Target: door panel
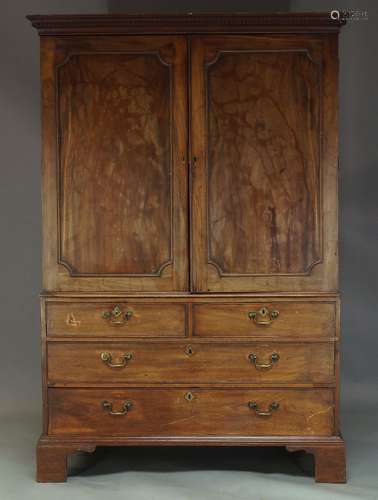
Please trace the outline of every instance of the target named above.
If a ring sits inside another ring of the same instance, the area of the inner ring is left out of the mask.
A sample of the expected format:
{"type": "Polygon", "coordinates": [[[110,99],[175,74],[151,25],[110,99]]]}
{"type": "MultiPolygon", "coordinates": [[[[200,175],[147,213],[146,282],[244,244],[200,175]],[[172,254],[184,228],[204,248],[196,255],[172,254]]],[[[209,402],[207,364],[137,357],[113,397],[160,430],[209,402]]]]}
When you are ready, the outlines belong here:
{"type": "Polygon", "coordinates": [[[327,106],[335,97],[331,74],[335,67],[327,40],[319,37],[259,37],[233,36],[229,37],[203,37],[194,39],[192,54],[192,151],[197,160],[192,175],[193,217],[193,289],[200,291],[334,290],[337,282],[335,231],[337,226],[336,213],[336,163],[335,116],[327,111],[327,106]],[[328,227],[324,227],[323,215],[328,207],[333,207],[333,213],[329,216],[328,227]],[[329,140],[322,142],[323,133],[329,140]]]}
{"type": "Polygon", "coordinates": [[[75,275],[92,274],[136,274],[157,275],[161,267],[171,262],[171,223],[170,174],[171,169],[170,146],[170,68],[154,54],[80,54],[71,56],[58,70],[59,99],[60,183],[63,193],[60,199],[61,246],[60,259],[75,275]]]}
{"type": "Polygon", "coordinates": [[[52,249],[52,234],[46,244],[50,259],[46,286],[64,289],[151,290],[187,290],[187,183],[185,166],[187,137],[186,122],[186,40],[182,37],[107,37],[100,41],[90,37],[85,39],[56,39],[55,58],[45,63],[44,73],[54,72],[55,84],[51,90],[55,92],[57,143],[57,175],[56,192],[48,192],[47,205],[57,211],[56,248],[52,249]]]}

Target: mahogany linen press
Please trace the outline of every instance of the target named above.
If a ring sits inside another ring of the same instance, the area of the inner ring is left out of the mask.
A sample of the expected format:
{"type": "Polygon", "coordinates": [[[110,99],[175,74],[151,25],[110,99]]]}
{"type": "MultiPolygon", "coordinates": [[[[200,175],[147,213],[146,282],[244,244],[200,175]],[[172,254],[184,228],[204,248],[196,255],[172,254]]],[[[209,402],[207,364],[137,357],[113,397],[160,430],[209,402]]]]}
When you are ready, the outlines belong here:
{"type": "Polygon", "coordinates": [[[40,35],[42,98],[43,288],[41,296],[44,429],[37,448],[37,480],[47,482],[67,480],[67,456],[78,451],[92,452],[99,445],[285,446],[289,451],[303,450],[315,456],[315,480],[325,482],[345,482],[344,443],[339,430],[339,359],[340,315],[338,277],[338,33],[341,23],[327,13],[283,14],[85,15],[28,16],[40,35]]]}

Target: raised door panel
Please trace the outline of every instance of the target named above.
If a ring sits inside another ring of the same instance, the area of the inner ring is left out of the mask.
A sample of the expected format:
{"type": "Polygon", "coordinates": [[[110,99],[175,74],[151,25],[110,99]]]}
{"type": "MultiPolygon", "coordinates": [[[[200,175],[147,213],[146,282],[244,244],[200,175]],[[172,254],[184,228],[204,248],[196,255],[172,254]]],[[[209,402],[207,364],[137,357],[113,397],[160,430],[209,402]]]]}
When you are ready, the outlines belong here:
{"type": "Polygon", "coordinates": [[[196,158],[193,174],[193,288],[200,291],[335,290],[337,281],[336,249],[336,139],[334,134],[335,64],[332,52],[336,47],[326,39],[319,37],[294,37],[288,36],[265,37],[210,37],[196,38],[193,47],[192,76],[192,91],[193,154],[196,158]]]}
{"type": "Polygon", "coordinates": [[[171,262],[171,255],[170,142],[170,68],[155,54],[127,54],[74,54],[58,68],[59,99],[60,177],[61,196],[60,201],[60,259],[74,275],[135,274],[154,275],[171,262]]]}
{"type": "MultiPolygon", "coordinates": [[[[55,191],[47,189],[45,218],[56,216],[56,230],[46,235],[47,263],[46,288],[145,291],[186,290],[188,282],[186,236],[187,213],[186,150],[186,39],[181,37],[96,37],[83,39],[53,39],[43,45],[55,45],[43,53],[44,103],[49,104],[50,91],[54,99],[55,111],[45,108],[46,145],[47,153],[53,153],[56,138],[56,178],[55,191]]],[[[46,157],[45,170],[53,168],[46,157]]]]}

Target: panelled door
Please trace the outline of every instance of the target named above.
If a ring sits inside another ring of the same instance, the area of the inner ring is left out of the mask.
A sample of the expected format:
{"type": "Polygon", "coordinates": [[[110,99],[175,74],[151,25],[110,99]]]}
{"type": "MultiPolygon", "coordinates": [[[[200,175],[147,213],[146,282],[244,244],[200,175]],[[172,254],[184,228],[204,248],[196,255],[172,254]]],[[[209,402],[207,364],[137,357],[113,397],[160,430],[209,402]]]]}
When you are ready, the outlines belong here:
{"type": "Polygon", "coordinates": [[[191,187],[192,205],[192,288],[196,291],[228,292],[335,291],[337,287],[337,145],[335,108],[337,59],[337,37],[280,35],[240,36],[195,36],[192,43],[191,82],[191,138],[193,162],[191,187]]]}
{"type": "Polygon", "coordinates": [[[50,290],[142,291],[147,292],[188,290],[188,227],[187,132],[187,50],[185,37],[159,36],[127,36],[70,37],[42,37],[43,116],[45,135],[45,147],[43,164],[45,233],[44,238],[44,255],[45,263],[44,288],[50,290]]]}

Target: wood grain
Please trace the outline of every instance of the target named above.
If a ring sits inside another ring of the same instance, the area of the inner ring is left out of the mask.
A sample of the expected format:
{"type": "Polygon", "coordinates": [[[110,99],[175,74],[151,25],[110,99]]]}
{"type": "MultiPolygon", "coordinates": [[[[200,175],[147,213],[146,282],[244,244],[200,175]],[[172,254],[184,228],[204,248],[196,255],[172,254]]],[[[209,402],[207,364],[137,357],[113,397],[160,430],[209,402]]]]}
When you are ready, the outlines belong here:
{"type": "Polygon", "coordinates": [[[208,64],[207,77],[208,159],[208,202],[209,260],[217,266],[221,274],[233,275],[238,274],[306,274],[321,258],[319,219],[319,142],[320,104],[319,67],[305,51],[250,51],[220,52],[213,63],[208,64]]]}
{"type": "Polygon", "coordinates": [[[264,337],[277,336],[281,337],[288,336],[302,338],[309,337],[333,337],[335,333],[335,327],[336,317],[335,304],[331,303],[303,302],[284,302],[268,300],[264,302],[231,304],[227,303],[213,304],[194,304],[194,335],[204,337],[244,337],[259,336],[264,337]],[[263,307],[280,312],[279,316],[268,325],[260,325],[248,317],[250,311],[259,311],[263,307]]]}
{"type": "Polygon", "coordinates": [[[255,435],[285,436],[295,435],[329,436],[333,433],[334,419],[333,391],[327,389],[309,390],[297,390],[281,389],[273,390],[257,389],[207,390],[188,387],[187,389],[81,389],[49,389],[50,410],[49,434],[59,436],[140,436],[145,435],[170,436],[255,435]],[[248,407],[248,402],[256,400],[262,410],[266,410],[272,401],[279,401],[280,407],[269,417],[260,417],[248,407]],[[111,402],[115,411],[119,411],[124,401],[128,400],[132,402],[132,408],[126,415],[113,416],[101,407],[104,400],[111,402]],[[189,391],[193,394],[193,400],[189,401],[185,397],[189,391]]]}
{"type": "Polygon", "coordinates": [[[119,301],[120,302],[84,303],[77,302],[67,303],[49,303],[47,307],[47,337],[60,336],[66,337],[73,336],[89,336],[93,337],[100,336],[149,337],[160,336],[177,337],[184,336],[186,332],[186,304],[159,303],[149,304],[119,301]],[[114,324],[102,316],[104,312],[112,311],[117,305],[123,313],[131,312],[131,318],[122,324],[114,324]]]}
{"type": "Polygon", "coordinates": [[[148,53],[104,54],[74,54],[58,67],[58,105],[60,152],[60,259],[74,275],[134,274],[149,275],[159,274],[162,267],[171,262],[172,256],[171,240],[172,224],[171,185],[171,131],[172,101],[170,68],[157,55],[148,53]]]}
{"type": "Polygon", "coordinates": [[[194,342],[166,343],[154,344],[148,343],[116,342],[105,342],[87,343],[49,342],[48,347],[48,385],[53,386],[76,385],[91,383],[104,384],[119,383],[130,384],[134,383],[165,384],[172,382],[192,384],[197,383],[221,383],[290,384],[294,383],[327,384],[334,384],[334,346],[330,343],[303,344],[295,343],[281,343],[277,342],[225,344],[217,343],[198,344],[194,342]],[[103,352],[111,353],[113,363],[120,363],[127,352],[133,357],[121,368],[111,368],[100,359],[103,352]],[[260,369],[253,364],[249,357],[252,353],[257,355],[257,364],[271,363],[271,356],[274,352],[279,355],[279,360],[273,363],[271,369],[260,369]]]}
{"type": "Polygon", "coordinates": [[[317,482],[334,483],[345,483],[347,479],[346,474],[346,469],[345,446],[343,440],[341,442],[324,446],[320,445],[310,446],[312,445],[305,446],[304,444],[297,446],[286,446],[287,450],[291,452],[296,451],[304,451],[313,454],[315,466],[315,479],[317,482]]]}
{"type": "Polygon", "coordinates": [[[337,160],[334,155],[334,142],[322,138],[333,136],[336,126],[334,104],[336,90],[333,85],[337,64],[327,45],[337,41],[330,37],[326,40],[313,36],[280,37],[270,36],[233,36],[194,37],[192,45],[191,115],[192,125],[192,156],[197,159],[192,175],[192,278],[194,290],[204,292],[257,292],[270,290],[303,291],[337,291],[337,249],[335,238],[337,231],[337,181],[337,160]]]}
{"type": "Polygon", "coordinates": [[[94,445],[72,444],[51,444],[42,439],[40,439],[38,443],[36,452],[37,458],[37,482],[65,482],[67,478],[68,456],[77,452],[85,452],[90,453],[94,452],[96,447],[94,445]]]}
{"type": "Polygon", "coordinates": [[[339,361],[340,315],[338,289],[337,120],[338,50],[337,33],[341,22],[331,20],[328,14],[235,14],[30,16],[41,35],[41,55],[43,158],[42,178],[43,250],[42,334],[43,434],[37,446],[37,480],[47,482],[66,480],[68,455],[80,451],[92,452],[99,445],[286,446],[289,451],[303,450],[314,455],[316,481],[345,482],[345,450],[339,427],[339,361]],[[265,307],[280,312],[268,325],[258,325],[248,313],[265,307]],[[113,324],[101,315],[117,306],[132,315],[122,324],[113,324]],[[106,351],[116,364],[126,352],[132,355],[124,367],[109,367],[100,356],[106,351]],[[110,416],[106,401],[118,412],[126,399],[133,403],[127,415],[110,416]],[[258,411],[247,404],[255,400],[258,411]],[[271,416],[257,415],[270,410],[271,416]]]}
{"type": "Polygon", "coordinates": [[[116,34],[122,33],[126,34],[135,33],[141,34],[162,33],[197,33],[242,32],[251,33],[255,32],[300,33],[307,32],[324,33],[337,32],[340,26],[346,23],[344,19],[331,19],[329,12],[295,12],[255,14],[247,12],[239,13],[195,13],[191,12],[186,14],[164,14],[160,13],[150,14],[89,14],[69,15],[65,14],[53,15],[31,15],[27,17],[38,31],[40,35],[52,35],[103,34],[107,33],[116,34]]]}
{"type": "Polygon", "coordinates": [[[66,290],[111,290],[140,291],[184,290],[188,288],[187,214],[186,149],[187,145],[186,40],[182,37],[107,37],[100,39],[93,37],[71,39],[63,37],[41,40],[42,62],[41,66],[44,133],[43,171],[44,263],[44,288],[66,290]]]}

